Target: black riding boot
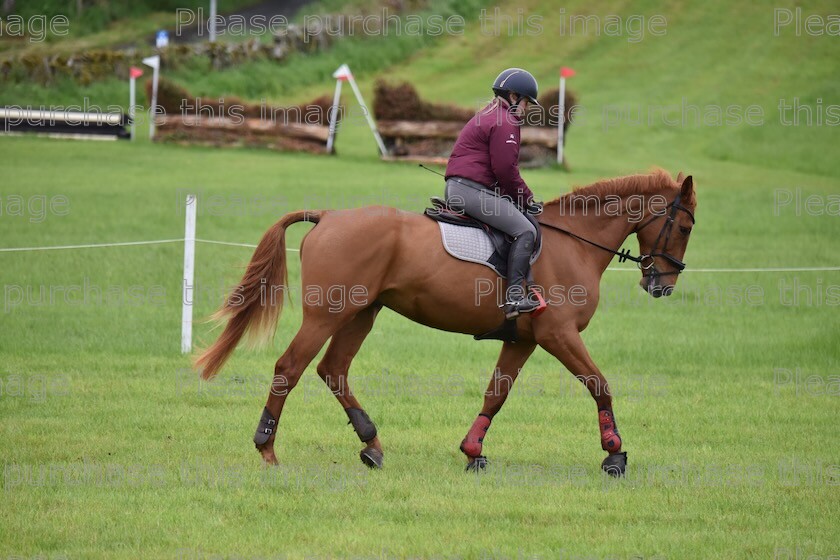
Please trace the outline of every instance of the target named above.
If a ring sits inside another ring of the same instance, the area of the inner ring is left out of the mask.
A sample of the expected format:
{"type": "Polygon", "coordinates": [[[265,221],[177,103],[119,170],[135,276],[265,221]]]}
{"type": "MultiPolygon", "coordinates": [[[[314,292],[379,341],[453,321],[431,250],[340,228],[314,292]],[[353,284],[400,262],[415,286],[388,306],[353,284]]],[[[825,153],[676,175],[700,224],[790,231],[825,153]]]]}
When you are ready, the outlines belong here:
{"type": "Polygon", "coordinates": [[[529,298],[525,287],[525,283],[530,265],[529,261],[534,247],[534,235],[529,232],[521,235],[513,241],[508,258],[506,301],[503,309],[507,319],[514,318],[520,314],[533,311],[539,307],[539,303],[529,298]]]}

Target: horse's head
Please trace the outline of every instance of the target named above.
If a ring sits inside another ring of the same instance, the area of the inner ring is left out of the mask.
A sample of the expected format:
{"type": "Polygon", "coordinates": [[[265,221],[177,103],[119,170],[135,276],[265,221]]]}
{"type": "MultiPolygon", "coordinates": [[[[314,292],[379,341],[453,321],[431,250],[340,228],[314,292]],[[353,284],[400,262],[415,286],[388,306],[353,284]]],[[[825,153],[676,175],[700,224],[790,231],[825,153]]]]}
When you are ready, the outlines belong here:
{"type": "Polygon", "coordinates": [[[640,286],[654,297],[669,296],[673,291],[679,275],[686,266],[682,261],[688,244],[690,234],[695,221],[694,214],[696,203],[692,176],[685,177],[681,172],[676,179],[680,189],[673,198],[669,200],[664,208],[656,210],[636,228],[642,260],[639,264],[642,271],[640,286]]]}

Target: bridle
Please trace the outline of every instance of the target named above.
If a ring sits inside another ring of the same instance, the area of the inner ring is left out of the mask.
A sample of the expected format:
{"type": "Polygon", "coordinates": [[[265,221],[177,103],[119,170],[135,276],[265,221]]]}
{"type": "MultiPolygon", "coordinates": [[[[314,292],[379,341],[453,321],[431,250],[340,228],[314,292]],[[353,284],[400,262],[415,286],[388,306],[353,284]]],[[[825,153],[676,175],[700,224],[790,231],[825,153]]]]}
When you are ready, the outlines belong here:
{"type": "Polygon", "coordinates": [[[619,262],[630,261],[635,262],[642,272],[642,276],[649,279],[647,284],[652,285],[658,277],[680,274],[686,267],[685,263],[666,252],[670,239],[677,212],[682,211],[686,213],[694,224],[695,218],[692,212],[681,204],[681,193],[678,193],[674,200],[664,208],[671,210],[666,214],[655,214],[633,229],[631,233],[637,234],[646,227],[659,218],[665,217],[666,221],[662,226],[650,253],[637,256],[633,256],[629,249],[615,250],[580,236],[564,228],[538,221],[541,226],[561,232],[619,257],[619,262]],[[655,263],[655,257],[661,257],[674,266],[676,270],[668,272],[663,272],[657,269],[655,263]]]}
{"type": "MultiPolygon", "coordinates": [[[[681,204],[681,193],[678,193],[674,200],[665,208],[671,211],[667,214],[665,222],[660,230],[650,254],[641,256],[638,265],[642,272],[643,277],[649,278],[648,285],[652,285],[658,277],[680,274],[687,266],[681,260],[666,252],[670,239],[677,212],[684,211],[695,225],[695,218],[692,212],[681,204]],[[655,267],[655,257],[661,257],[674,266],[676,270],[663,273],[655,267]],[[646,257],[650,262],[646,267],[643,262],[646,257]],[[664,239],[662,250],[659,250],[660,243],[664,239]]],[[[636,228],[631,232],[637,234],[645,227],[663,215],[654,215],[636,228]]]]}

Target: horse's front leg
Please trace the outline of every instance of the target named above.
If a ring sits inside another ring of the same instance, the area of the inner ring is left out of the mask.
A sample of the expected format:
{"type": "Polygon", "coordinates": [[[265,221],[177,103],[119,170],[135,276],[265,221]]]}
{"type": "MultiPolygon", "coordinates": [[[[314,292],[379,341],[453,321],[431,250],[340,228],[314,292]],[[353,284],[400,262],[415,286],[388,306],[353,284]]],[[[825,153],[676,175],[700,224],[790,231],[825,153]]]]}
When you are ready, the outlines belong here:
{"type": "Polygon", "coordinates": [[[621,451],[622,443],[613,412],[611,395],[607,381],[592,360],[578,331],[575,328],[548,333],[537,338],[539,344],[558,359],[586,386],[598,406],[599,428],[602,448],[609,453],[602,463],[602,470],[613,476],[623,476],[626,466],[627,454],[621,451]]]}
{"type": "Polygon", "coordinates": [[[486,467],[486,459],[482,454],[483,440],[495,414],[501,409],[520,370],[532,353],[536,345],[528,342],[510,343],[505,342],[503,346],[495,369],[485,394],[483,408],[461,444],[460,449],[468,458],[467,470],[477,470],[486,467]]]}

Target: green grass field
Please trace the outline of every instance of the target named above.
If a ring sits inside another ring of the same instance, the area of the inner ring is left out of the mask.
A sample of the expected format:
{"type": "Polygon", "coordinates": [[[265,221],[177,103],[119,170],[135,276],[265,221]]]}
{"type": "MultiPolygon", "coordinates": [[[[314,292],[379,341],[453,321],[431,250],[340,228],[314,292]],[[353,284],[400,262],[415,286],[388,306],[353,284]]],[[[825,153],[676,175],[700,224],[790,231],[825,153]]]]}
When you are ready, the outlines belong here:
{"type": "MultiPolygon", "coordinates": [[[[214,383],[199,382],[179,348],[183,248],[181,243],[62,251],[0,252],[0,419],[0,461],[3,465],[0,558],[563,558],[832,558],[840,554],[840,457],[832,436],[840,418],[840,256],[840,145],[836,126],[781,123],[779,101],[840,106],[838,38],[796,36],[792,26],[773,36],[773,5],[569,2],[565,13],[667,15],[667,35],[630,43],[627,37],[558,36],[559,9],[550,1],[521,3],[526,13],[544,15],[543,36],[512,38],[486,37],[474,23],[463,36],[436,40],[394,66],[355,69],[368,100],[375,77],[412,80],[429,100],[476,105],[499,69],[516,64],[530,68],[547,88],[563,64],[579,72],[570,82],[586,108],[586,118],[572,126],[567,149],[572,172],[551,168],[522,172],[539,198],[548,199],[600,178],[645,171],[653,165],[694,174],[698,196],[697,224],[686,257],[688,268],[670,299],[652,300],[638,288],[638,272],[606,272],[600,308],[584,336],[591,354],[610,381],[630,467],[624,481],[603,476],[595,406],[588,394],[558,362],[539,349],[529,361],[484,443],[492,466],[481,476],[464,475],[459,443],[478,411],[500,344],[426,329],[384,310],[351,369],[350,383],[380,430],[386,468],[369,472],[358,460],[359,441],[311,365],[286,404],[276,448],[281,467],[263,469],[251,442],[274,364],[300,325],[300,297],[284,311],[272,348],[255,351],[240,348],[214,383]],[[621,117],[621,105],[682,105],[763,107],[762,126],[631,124],[621,117]],[[835,267],[816,271],[706,272],[702,269],[835,267]]],[[[199,193],[198,238],[252,244],[282,213],[298,209],[387,203],[420,212],[428,196],[441,193],[442,180],[412,165],[381,163],[365,124],[358,117],[342,124],[336,157],[155,145],[142,135],[135,144],[0,137],[0,247],[23,247],[183,238],[183,195],[199,193]]],[[[247,247],[198,244],[194,312],[199,319],[212,313],[251,255],[247,247]]],[[[206,94],[221,94],[259,68],[246,67],[202,79],[206,94]]],[[[51,90],[0,88],[3,103],[49,101],[51,90]]],[[[301,101],[332,90],[325,77],[284,99],[301,101]]],[[[808,3],[803,15],[837,12],[833,2],[808,3]]],[[[125,85],[104,83],[95,88],[107,104],[125,85]]],[[[194,337],[209,344],[219,332],[200,322],[194,337]]],[[[295,249],[309,226],[291,227],[287,244],[295,249]]],[[[70,103],[85,90],[60,89],[55,103],[70,103]]],[[[299,286],[299,262],[290,252],[292,286],[299,286]]]]}

